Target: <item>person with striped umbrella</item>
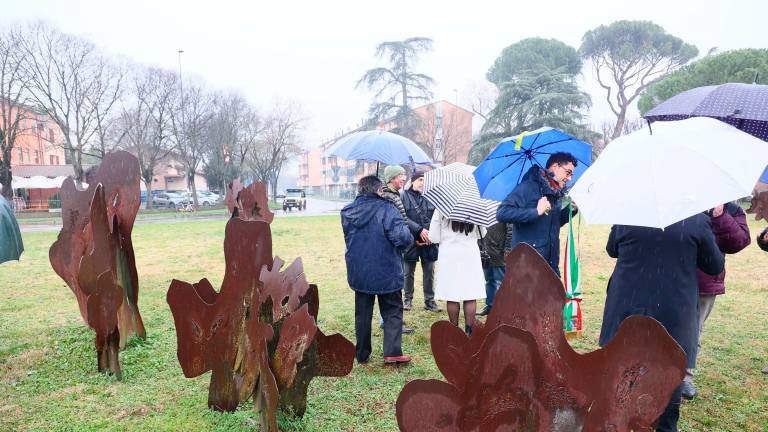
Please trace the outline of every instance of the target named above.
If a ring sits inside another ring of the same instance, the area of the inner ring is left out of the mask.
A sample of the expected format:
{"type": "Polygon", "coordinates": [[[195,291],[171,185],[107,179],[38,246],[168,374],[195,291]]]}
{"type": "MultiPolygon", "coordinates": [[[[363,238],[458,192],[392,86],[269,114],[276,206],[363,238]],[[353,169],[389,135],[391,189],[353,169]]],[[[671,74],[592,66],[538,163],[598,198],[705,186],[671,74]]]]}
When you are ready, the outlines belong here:
{"type": "Polygon", "coordinates": [[[429,228],[429,241],[440,245],[439,262],[436,278],[435,299],[446,301],[449,320],[458,327],[459,314],[462,306],[464,311],[465,331],[470,335],[475,321],[477,299],[486,298],[485,282],[479,245],[485,234],[485,228],[496,223],[495,215],[498,202],[481,198],[472,174],[474,167],[459,162],[425,173],[423,196],[436,207],[429,228]]]}

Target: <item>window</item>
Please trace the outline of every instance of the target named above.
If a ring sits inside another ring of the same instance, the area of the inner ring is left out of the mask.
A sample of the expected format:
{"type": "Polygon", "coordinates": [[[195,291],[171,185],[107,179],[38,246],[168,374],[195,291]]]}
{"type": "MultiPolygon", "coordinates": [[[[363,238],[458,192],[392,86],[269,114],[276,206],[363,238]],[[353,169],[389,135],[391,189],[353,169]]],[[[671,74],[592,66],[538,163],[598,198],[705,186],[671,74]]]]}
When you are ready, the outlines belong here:
{"type": "Polygon", "coordinates": [[[23,148],[19,147],[18,151],[19,155],[19,162],[23,162],[24,161],[23,152],[23,148]]]}
{"type": "Polygon", "coordinates": [[[51,128],[50,127],[48,131],[49,133],[49,141],[53,143],[55,141],[54,130],[51,128]]]}
{"type": "Polygon", "coordinates": [[[39,156],[39,152],[38,150],[34,150],[34,158],[35,164],[40,164],[39,156]]]}
{"type": "Polygon", "coordinates": [[[55,165],[55,156],[53,155],[49,155],[50,163],[50,165],[55,165]]]}

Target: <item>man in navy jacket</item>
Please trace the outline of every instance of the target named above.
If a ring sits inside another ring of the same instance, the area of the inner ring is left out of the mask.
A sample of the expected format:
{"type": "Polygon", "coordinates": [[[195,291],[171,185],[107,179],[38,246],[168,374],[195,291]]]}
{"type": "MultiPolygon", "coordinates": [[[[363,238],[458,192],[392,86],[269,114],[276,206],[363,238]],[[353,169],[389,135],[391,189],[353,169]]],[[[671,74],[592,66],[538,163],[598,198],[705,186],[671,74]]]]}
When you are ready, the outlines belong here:
{"type": "Polygon", "coordinates": [[[514,248],[519,243],[526,243],[533,247],[549,264],[556,274],[560,275],[558,266],[560,249],[559,233],[561,226],[569,221],[569,207],[561,209],[566,183],[571,179],[578,160],[570,153],[558,152],[552,154],[548,160],[545,170],[538,166],[531,167],[522,180],[497,209],[497,221],[513,224],[510,248],[514,248]]]}
{"type": "Polygon", "coordinates": [[[371,352],[371,322],[375,300],[378,296],[380,313],[384,321],[384,361],[388,364],[409,362],[410,358],[402,354],[401,344],[403,315],[402,292],[404,277],[402,259],[402,251],[413,244],[414,240],[398,210],[379,194],[383,183],[375,175],[361,178],[358,185],[359,194],[355,201],[345,206],[341,212],[341,217],[346,246],[345,256],[348,282],[355,294],[355,311],[356,357],[359,363],[366,363],[371,352]]]}

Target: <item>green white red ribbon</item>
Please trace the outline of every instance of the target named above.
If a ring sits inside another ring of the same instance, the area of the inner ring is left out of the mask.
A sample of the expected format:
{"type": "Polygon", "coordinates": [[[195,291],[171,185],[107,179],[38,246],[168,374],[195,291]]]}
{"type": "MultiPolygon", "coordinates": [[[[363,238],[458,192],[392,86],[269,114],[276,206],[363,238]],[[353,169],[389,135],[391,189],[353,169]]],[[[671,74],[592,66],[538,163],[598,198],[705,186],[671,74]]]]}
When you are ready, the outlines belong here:
{"type": "Polygon", "coordinates": [[[569,228],[564,257],[564,266],[563,279],[566,296],[566,300],[563,311],[564,329],[566,332],[582,330],[582,315],[580,303],[582,300],[582,294],[580,290],[579,263],[574,240],[572,216],[572,207],[569,203],[569,228]]]}

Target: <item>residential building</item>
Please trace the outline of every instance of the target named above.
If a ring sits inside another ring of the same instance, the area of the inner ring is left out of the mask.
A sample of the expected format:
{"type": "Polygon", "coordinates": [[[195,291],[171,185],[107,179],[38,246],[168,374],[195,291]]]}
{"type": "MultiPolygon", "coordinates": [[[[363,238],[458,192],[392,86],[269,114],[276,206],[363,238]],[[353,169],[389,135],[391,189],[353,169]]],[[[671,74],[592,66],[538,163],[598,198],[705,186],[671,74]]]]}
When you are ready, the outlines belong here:
{"type": "MultiPolygon", "coordinates": [[[[473,113],[447,101],[442,100],[415,108],[414,112],[419,120],[415,140],[433,160],[438,166],[454,162],[466,162],[472,145],[472,121],[473,113]]],[[[298,186],[304,188],[311,193],[336,197],[352,197],[357,187],[357,180],[365,175],[375,173],[377,166],[376,162],[342,160],[336,157],[325,157],[326,151],[339,140],[364,128],[358,128],[338,136],[302,153],[300,158],[298,186]]],[[[379,127],[385,130],[392,130],[398,126],[393,119],[382,123],[379,127]]]]}

